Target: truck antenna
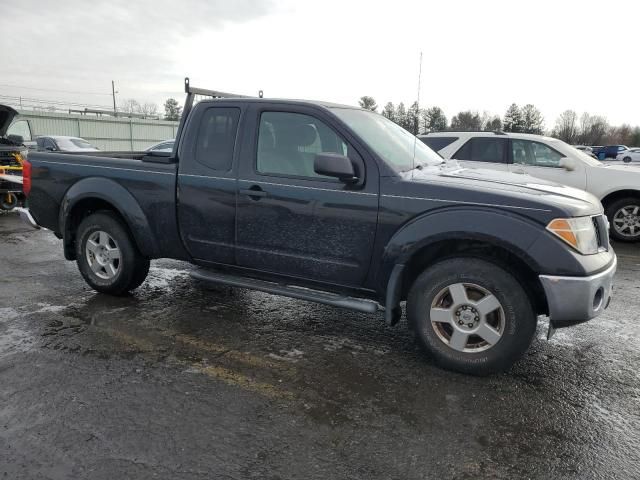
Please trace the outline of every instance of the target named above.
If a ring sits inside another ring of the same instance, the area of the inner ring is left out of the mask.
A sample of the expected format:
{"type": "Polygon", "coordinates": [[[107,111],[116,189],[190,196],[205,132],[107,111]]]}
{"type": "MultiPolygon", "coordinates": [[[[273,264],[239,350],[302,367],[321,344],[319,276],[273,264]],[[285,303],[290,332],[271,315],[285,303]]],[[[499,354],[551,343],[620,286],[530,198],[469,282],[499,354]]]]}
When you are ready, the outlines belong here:
{"type": "Polygon", "coordinates": [[[419,113],[420,111],[419,106],[420,98],[421,82],[422,60],[423,54],[421,50],[420,55],[419,66],[418,85],[416,105],[416,109],[414,123],[414,144],[412,164],[412,181],[415,169],[415,161],[417,142],[417,138],[419,122],[419,113]]]}

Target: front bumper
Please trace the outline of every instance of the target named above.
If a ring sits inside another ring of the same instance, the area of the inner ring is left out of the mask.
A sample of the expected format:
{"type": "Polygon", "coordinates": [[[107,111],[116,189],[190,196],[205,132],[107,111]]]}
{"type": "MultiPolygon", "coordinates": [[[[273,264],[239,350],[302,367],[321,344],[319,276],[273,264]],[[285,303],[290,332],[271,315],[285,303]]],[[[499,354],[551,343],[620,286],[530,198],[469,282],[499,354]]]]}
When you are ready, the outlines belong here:
{"type": "Polygon", "coordinates": [[[546,294],[549,311],[550,323],[555,328],[564,327],[587,321],[601,314],[608,306],[611,299],[613,280],[617,265],[617,259],[615,255],[611,264],[605,271],[586,277],[540,275],[539,277],[546,294]]]}

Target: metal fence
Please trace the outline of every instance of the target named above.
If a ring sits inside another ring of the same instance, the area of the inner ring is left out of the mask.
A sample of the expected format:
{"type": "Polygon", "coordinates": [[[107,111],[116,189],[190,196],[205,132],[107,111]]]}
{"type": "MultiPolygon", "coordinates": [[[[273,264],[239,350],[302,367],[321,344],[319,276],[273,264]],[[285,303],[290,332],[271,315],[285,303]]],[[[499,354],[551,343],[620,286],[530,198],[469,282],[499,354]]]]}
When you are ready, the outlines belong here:
{"type": "Polygon", "coordinates": [[[64,135],[82,137],[101,150],[114,151],[140,151],[156,143],[169,139],[175,138],[178,126],[178,122],[160,120],[151,120],[145,119],[60,113],[23,110],[19,110],[20,115],[13,121],[27,120],[31,138],[44,135],[64,135]]]}

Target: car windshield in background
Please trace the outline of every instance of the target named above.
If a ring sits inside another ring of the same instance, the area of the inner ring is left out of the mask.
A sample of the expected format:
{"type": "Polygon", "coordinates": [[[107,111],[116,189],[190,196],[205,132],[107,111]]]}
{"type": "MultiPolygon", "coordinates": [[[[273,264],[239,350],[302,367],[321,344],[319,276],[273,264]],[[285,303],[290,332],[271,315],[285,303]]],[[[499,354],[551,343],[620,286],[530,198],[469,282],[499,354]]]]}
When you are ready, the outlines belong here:
{"type": "Polygon", "coordinates": [[[384,162],[398,172],[408,171],[417,166],[423,166],[428,165],[432,166],[441,165],[444,161],[440,156],[411,133],[379,114],[364,110],[345,108],[332,108],[332,112],[345,123],[368,144],[372,147],[376,154],[380,156],[384,162]]]}
{"type": "Polygon", "coordinates": [[[60,138],[55,140],[56,141],[61,150],[71,151],[76,150],[97,150],[97,148],[84,139],[78,138],[60,138]]]}
{"type": "Polygon", "coordinates": [[[553,138],[548,140],[549,144],[553,146],[562,153],[566,155],[569,154],[575,156],[577,156],[590,165],[594,166],[601,165],[600,161],[596,159],[588,153],[572,146],[563,141],[558,139],[553,138]]]}

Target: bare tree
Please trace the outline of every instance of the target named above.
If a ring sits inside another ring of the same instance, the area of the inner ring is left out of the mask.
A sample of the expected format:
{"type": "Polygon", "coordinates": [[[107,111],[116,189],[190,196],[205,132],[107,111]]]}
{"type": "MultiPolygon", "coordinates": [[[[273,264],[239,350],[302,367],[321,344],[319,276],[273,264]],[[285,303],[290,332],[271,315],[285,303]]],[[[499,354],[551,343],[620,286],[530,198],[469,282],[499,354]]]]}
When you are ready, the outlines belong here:
{"type": "Polygon", "coordinates": [[[138,101],[134,99],[128,99],[121,102],[120,107],[120,112],[125,113],[139,113],[140,109],[140,105],[138,101]]]}
{"type": "Polygon", "coordinates": [[[144,103],[144,104],[140,106],[139,113],[149,116],[159,116],[158,111],[158,107],[156,104],[150,103],[144,103]]]}
{"type": "Polygon", "coordinates": [[[566,110],[557,119],[552,135],[570,144],[574,144],[578,136],[577,115],[575,111],[571,110],[566,110]]]}
{"type": "Polygon", "coordinates": [[[579,128],[573,142],[585,145],[598,145],[604,142],[606,136],[610,130],[607,120],[601,116],[592,116],[585,112],[581,115],[579,128]]]}

